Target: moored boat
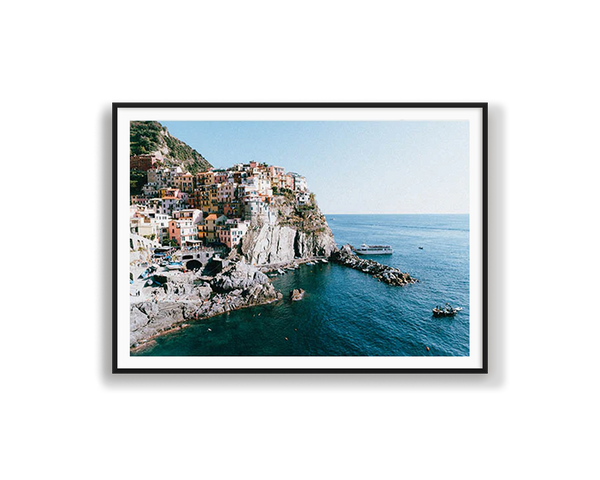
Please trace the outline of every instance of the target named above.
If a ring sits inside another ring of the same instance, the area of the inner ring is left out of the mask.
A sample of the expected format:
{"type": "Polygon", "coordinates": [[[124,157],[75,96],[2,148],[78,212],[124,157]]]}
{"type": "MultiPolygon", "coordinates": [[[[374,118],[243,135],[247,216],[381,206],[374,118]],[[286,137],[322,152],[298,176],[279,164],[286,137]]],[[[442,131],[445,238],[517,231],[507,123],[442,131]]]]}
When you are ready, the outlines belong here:
{"type": "Polygon", "coordinates": [[[444,307],[437,306],[432,309],[433,317],[447,317],[455,315],[463,309],[460,307],[452,307],[450,304],[446,303],[444,307]]]}
{"type": "Polygon", "coordinates": [[[364,243],[358,248],[354,248],[354,250],[357,254],[368,255],[375,255],[392,254],[393,252],[392,247],[388,245],[367,245],[364,243]]]}

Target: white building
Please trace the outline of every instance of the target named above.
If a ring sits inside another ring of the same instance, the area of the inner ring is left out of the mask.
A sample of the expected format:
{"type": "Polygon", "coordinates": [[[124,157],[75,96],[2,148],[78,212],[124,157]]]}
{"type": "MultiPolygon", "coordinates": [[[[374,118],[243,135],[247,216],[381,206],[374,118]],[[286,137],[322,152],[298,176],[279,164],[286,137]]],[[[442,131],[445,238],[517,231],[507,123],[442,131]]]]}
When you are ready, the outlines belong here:
{"type": "Polygon", "coordinates": [[[217,188],[217,200],[220,202],[230,202],[235,198],[235,194],[238,187],[237,183],[229,182],[220,184],[217,188]]]}
{"type": "Polygon", "coordinates": [[[157,213],[165,215],[172,216],[173,212],[177,210],[181,210],[183,208],[184,204],[182,200],[178,198],[174,197],[166,197],[164,198],[153,198],[148,201],[149,206],[157,213]]]}
{"type": "Polygon", "coordinates": [[[308,188],[307,183],[305,177],[293,172],[290,172],[290,174],[293,178],[294,182],[294,189],[296,192],[301,191],[308,191],[308,188]]]}
{"type": "Polygon", "coordinates": [[[310,193],[306,191],[301,191],[296,194],[296,200],[299,205],[305,205],[309,203],[310,201],[310,193]]]}
{"type": "Polygon", "coordinates": [[[271,180],[267,174],[262,173],[253,178],[257,179],[255,181],[258,193],[265,196],[272,196],[273,194],[271,180]]]}
{"type": "Polygon", "coordinates": [[[173,212],[173,219],[187,219],[192,220],[193,224],[196,225],[201,224],[203,220],[203,212],[198,209],[184,209],[173,212]]]}
{"type": "Polygon", "coordinates": [[[249,221],[243,221],[239,222],[230,228],[231,240],[231,245],[229,245],[229,248],[239,244],[242,238],[248,230],[249,225],[249,221]]]}
{"type": "Polygon", "coordinates": [[[244,208],[244,217],[255,223],[257,222],[274,224],[277,219],[277,214],[271,209],[269,205],[264,202],[259,198],[245,201],[244,208]]]}
{"type": "Polygon", "coordinates": [[[171,219],[168,215],[164,214],[156,213],[149,213],[157,238],[161,243],[168,238],[168,232],[169,222],[171,219]]]}

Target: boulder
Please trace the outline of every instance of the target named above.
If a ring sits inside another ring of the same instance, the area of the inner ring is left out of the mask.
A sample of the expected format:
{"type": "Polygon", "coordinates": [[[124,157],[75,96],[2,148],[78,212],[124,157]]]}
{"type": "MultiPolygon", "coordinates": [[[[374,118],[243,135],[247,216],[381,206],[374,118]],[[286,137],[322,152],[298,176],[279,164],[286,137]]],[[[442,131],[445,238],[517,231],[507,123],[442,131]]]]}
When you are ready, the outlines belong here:
{"type": "Polygon", "coordinates": [[[211,286],[207,283],[202,285],[195,287],[195,291],[200,299],[204,300],[209,298],[212,292],[212,290],[211,286]]]}
{"type": "Polygon", "coordinates": [[[293,289],[291,293],[290,291],[290,299],[293,301],[298,301],[303,299],[305,294],[305,291],[302,289],[293,289]]]}
{"type": "Polygon", "coordinates": [[[227,292],[239,289],[247,289],[257,285],[268,283],[269,279],[267,275],[259,271],[255,266],[249,265],[243,261],[239,261],[231,268],[219,274],[211,282],[213,290],[220,292],[227,292]]]}

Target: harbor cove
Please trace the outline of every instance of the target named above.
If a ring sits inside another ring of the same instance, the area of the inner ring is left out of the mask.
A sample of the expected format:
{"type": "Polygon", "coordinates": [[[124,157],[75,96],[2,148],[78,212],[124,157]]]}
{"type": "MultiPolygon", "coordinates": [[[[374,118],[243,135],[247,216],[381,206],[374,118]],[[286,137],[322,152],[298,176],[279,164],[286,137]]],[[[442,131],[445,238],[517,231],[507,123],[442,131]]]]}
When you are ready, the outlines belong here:
{"type": "Polygon", "coordinates": [[[271,278],[274,288],[283,293],[283,297],[272,303],[233,311],[203,320],[188,322],[188,326],[156,337],[151,347],[133,354],[162,356],[195,355],[235,356],[258,355],[274,356],[299,355],[330,355],[469,356],[469,215],[336,215],[326,217],[338,245],[381,242],[393,246],[393,255],[369,257],[409,273],[420,281],[400,288],[383,283],[361,272],[332,262],[303,265],[271,278]],[[447,301],[465,307],[456,317],[433,319],[431,307],[447,301]],[[294,288],[306,291],[302,301],[292,302],[287,296],[294,288]]]}

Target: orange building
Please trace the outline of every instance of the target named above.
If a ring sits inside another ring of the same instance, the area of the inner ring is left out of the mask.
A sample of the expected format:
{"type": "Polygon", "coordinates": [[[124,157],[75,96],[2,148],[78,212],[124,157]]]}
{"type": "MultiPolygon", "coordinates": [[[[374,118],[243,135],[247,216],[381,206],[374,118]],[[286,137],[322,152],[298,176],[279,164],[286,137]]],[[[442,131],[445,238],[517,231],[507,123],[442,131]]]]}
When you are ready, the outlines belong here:
{"type": "Polygon", "coordinates": [[[198,240],[198,230],[196,226],[191,219],[183,219],[179,220],[170,220],[168,229],[169,233],[169,238],[175,240],[179,246],[185,245],[187,243],[191,240],[198,240]]]}

